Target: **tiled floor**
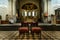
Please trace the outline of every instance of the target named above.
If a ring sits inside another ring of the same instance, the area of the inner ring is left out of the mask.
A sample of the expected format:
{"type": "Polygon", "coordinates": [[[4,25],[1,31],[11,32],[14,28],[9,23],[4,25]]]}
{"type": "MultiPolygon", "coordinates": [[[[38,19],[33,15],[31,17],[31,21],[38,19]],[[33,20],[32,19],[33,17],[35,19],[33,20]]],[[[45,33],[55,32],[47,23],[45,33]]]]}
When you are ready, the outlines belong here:
{"type": "Polygon", "coordinates": [[[41,31],[41,39],[39,34],[35,34],[35,32],[33,36],[30,32],[30,34],[24,33],[26,34],[21,34],[19,38],[19,34],[18,31],[0,31],[0,40],[60,40],[60,31],[41,31]]]}

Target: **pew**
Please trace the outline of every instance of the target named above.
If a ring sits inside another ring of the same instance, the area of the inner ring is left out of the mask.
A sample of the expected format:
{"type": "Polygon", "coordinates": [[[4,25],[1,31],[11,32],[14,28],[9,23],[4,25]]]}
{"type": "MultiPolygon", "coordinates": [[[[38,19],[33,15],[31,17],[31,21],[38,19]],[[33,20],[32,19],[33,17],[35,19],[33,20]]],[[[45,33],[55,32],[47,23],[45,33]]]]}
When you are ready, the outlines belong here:
{"type": "Polygon", "coordinates": [[[3,20],[1,20],[1,24],[9,24],[9,21],[3,20]]]}
{"type": "Polygon", "coordinates": [[[60,20],[58,20],[57,19],[56,24],[60,24],[60,20]]]}

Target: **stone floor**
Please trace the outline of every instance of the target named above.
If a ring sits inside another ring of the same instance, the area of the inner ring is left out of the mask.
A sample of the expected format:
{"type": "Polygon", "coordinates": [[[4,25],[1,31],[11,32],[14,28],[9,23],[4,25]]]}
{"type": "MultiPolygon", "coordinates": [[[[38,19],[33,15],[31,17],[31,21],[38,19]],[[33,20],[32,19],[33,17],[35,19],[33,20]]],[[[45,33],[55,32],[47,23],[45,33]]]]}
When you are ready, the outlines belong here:
{"type": "Polygon", "coordinates": [[[31,33],[27,34],[28,33],[22,34],[21,34],[19,38],[19,34],[18,31],[0,31],[0,40],[60,40],[60,31],[41,31],[41,39],[39,34],[35,34],[35,32],[33,36],[31,33]]]}

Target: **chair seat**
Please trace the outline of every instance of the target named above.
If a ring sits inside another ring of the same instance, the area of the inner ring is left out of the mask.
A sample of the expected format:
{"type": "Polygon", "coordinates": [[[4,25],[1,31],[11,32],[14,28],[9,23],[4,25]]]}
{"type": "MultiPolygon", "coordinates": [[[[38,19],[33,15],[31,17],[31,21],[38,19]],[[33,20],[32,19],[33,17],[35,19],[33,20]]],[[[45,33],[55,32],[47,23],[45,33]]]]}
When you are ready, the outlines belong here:
{"type": "Polygon", "coordinates": [[[41,28],[39,27],[32,27],[32,32],[40,32],[41,30],[41,28]]]}
{"type": "Polygon", "coordinates": [[[29,27],[20,27],[19,30],[19,32],[25,32],[29,31],[28,28],[29,27]]]}

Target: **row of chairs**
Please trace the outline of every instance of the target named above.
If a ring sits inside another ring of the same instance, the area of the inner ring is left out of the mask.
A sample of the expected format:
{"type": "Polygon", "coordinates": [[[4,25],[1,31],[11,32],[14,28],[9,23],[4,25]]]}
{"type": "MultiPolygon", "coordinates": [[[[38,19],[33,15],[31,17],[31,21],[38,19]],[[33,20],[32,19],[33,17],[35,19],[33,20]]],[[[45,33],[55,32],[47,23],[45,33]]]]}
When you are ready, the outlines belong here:
{"type": "Polygon", "coordinates": [[[19,36],[22,34],[26,33],[30,34],[28,33],[34,34],[34,33],[42,35],[41,34],[41,32],[42,28],[38,27],[32,27],[30,30],[29,27],[21,27],[17,30],[19,30],[19,36]]]}

